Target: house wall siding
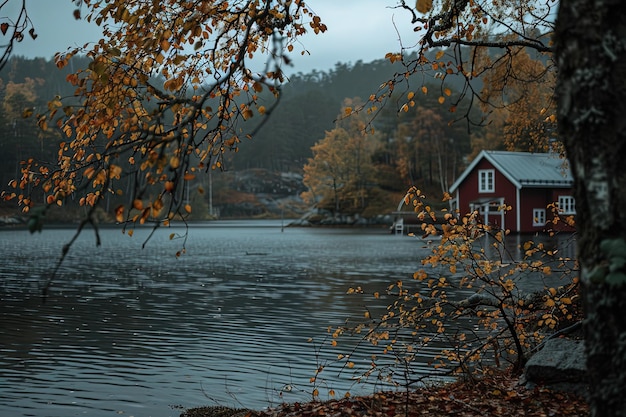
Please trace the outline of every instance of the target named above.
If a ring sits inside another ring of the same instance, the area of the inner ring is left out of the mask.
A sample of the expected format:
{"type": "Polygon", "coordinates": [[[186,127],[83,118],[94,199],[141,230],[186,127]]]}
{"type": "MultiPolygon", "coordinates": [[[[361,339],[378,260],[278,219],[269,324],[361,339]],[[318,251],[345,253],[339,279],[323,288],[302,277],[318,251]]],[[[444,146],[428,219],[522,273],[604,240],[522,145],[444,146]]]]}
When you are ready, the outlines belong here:
{"type": "Polygon", "coordinates": [[[549,224],[542,226],[533,226],[533,209],[546,209],[546,220],[550,220],[551,217],[547,206],[550,202],[552,191],[551,189],[541,188],[522,188],[520,196],[521,203],[520,208],[521,215],[520,220],[520,232],[533,232],[542,231],[552,226],[549,224]]]}

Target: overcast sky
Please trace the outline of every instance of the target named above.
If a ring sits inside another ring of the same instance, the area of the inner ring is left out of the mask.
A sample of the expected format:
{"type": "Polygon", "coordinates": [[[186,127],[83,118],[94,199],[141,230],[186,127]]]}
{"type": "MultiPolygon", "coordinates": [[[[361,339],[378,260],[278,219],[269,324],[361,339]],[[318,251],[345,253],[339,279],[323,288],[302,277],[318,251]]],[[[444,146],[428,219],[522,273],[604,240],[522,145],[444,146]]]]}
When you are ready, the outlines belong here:
{"type": "MultiPolygon", "coordinates": [[[[306,73],[314,69],[325,71],[334,67],[337,62],[354,63],[359,60],[366,62],[384,58],[385,53],[400,50],[400,43],[397,31],[401,33],[403,46],[412,46],[417,39],[410,24],[410,14],[404,10],[389,8],[397,4],[396,0],[308,0],[309,7],[317,13],[328,27],[328,31],[320,35],[306,35],[302,41],[307,49],[311,52],[311,56],[292,55],[294,62],[293,72],[301,72],[306,73]]],[[[29,14],[39,36],[34,41],[27,35],[22,43],[15,46],[14,53],[21,56],[51,58],[55,53],[99,39],[99,28],[84,21],[76,21],[72,14],[75,7],[70,0],[27,0],[29,14]]],[[[0,18],[6,16],[10,10],[6,6],[0,12],[0,18]]],[[[17,0],[8,0],[15,4],[22,3],[17,0]]]]}

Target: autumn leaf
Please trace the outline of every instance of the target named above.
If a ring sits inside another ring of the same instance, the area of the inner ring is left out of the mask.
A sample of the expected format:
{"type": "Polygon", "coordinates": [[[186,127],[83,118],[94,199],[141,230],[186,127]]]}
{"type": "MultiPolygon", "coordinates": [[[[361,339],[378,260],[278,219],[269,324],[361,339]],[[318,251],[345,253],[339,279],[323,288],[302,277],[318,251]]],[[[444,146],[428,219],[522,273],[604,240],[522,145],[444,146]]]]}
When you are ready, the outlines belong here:
{"type": "Polygon", "coordinates": [[[1,31],[3,35],[7,35],[6,34],[9,28],[9,24],[5,22],[4,21],[1,25],[0,23],[0,31],[1,31]]]}
{"type": "Polygon", "coordinates": [[[124,206],[122,205],[120,205],[115,208],[115,216],[116,220],[118,223],[122,223],[124,220],[124,216],[123,218],[124,212],[124,206]]]}
{"type": "Polygon", "coordinates": [[[421,13],[424,14],[428,13],[432,8],[432,0],[417,0],[416,3],[416,10],[421,13]]]}

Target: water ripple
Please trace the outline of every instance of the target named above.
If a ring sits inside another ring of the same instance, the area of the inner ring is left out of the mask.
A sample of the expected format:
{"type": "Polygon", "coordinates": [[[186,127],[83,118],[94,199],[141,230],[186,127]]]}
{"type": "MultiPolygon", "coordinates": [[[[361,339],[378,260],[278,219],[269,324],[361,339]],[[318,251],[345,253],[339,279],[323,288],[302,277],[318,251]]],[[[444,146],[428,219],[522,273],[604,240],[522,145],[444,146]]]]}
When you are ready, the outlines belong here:
{"type": "MultiPolygon", "coordinates": [[[[327,337],[326,327],[340,325],[347,316],[361,316],[364,300],[346,295],[347,288],[356,284],[381,293],[390,282],[410,277],[424,252],[409,238],[389,235],[385,231],[288,229],[282,232],[275,222],[263,228],[244,222],[245,227],[206,226],[191,228],[185,257],[175,258],[179,242],[169,240],[170,229],[154,236],[145,250],[139,249],[148,231],[139,229],[132,239],[113,229],[101,229],[102,248],[96,248],[92,236],[85,232],[74,245],[45,305],[39,295],[47,274],[60,252],[60,242],[68,241],[74,230],[52,229],[34,237],[20,230],[0,230],[0,250],[7,261],[0,265],[0,415],[22,416],[107,416],[119,413],[126,415],[177,416],[180,412],[171,405],[195,406],[214,403],[259,408],[285,401],[307,400],[313,387],[309,382],[321,360],[332,361],[338,352],[317,352],[309,337],[318,342],[327,337]]],[[[338,375],[340,369],[329,365],[324,384],[338,392],[357,389],[349,374],[338,375]]]]}

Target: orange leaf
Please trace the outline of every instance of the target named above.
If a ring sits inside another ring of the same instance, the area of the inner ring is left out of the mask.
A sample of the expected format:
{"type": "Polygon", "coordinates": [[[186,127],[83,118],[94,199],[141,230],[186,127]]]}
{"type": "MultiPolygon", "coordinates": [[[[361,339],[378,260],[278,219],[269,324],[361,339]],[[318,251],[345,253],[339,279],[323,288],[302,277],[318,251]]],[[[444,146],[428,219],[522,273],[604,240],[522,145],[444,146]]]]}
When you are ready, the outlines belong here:
{"type": "Polygon", "coordinates": [[[124,207],[122,204],[115,209],[115,214],[116,220],[117,222],[121,222],[123,221],[124,207]]]}
{"type": "Polygon", "coordinates": [[[432,0],[417,0],[416,3],[416,8],[419,13],[425,14],[429,12],[432,8],[432,0]]]}
{"type": "Polygon", "coordinates": [[[184,208],[187,213],[191,213],[192,212],[192,208],[190,204],[186,204],[184,207],[184,208]]]}
{"type": "Polygon", "coordinates": [[[143,208],[143,204],[142,200],[138,199],[135,199],[133,202],[133,208],[135,208],[137,210],[142,210],[143,208]]]}

